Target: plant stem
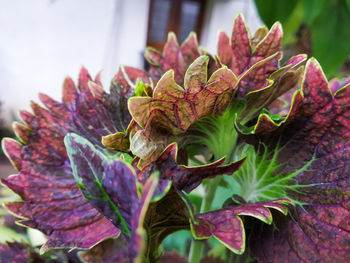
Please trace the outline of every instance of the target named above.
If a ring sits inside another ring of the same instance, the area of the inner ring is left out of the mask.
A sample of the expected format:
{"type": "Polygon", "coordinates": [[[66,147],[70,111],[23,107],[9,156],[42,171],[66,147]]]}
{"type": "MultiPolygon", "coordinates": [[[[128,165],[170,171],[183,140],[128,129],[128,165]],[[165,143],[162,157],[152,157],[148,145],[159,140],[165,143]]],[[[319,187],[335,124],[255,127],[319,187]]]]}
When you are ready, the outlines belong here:
{"type": "Polygon", "coordinates": [[[201,258],[204,245],[203,241],[193,240],[192,239],[191,244],[189,256],[189,263],[199,263],[201,258]]]}
{"type": "MultiPolygon", "coordinates": [[[[201,213],[205,212],[209,210],[212,204],[215,195],[216,189],[219,184],[221,180],[221,176],[218,176],[213,179],[209,181],[206,188],[206,192],[204,198],[202,202],[200,211],[201,213]]],[[[199,263],[203,253],[204,243],[203,241],[192,240],[190,249],[189,258],[189,263],[199,263]]]]}

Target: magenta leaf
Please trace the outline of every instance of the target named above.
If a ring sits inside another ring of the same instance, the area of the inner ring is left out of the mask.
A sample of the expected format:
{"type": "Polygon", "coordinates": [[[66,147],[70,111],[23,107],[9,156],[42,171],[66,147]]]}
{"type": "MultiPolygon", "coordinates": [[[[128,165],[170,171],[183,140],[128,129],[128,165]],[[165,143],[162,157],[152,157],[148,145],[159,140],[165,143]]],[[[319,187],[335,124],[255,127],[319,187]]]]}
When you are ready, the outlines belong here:
{"type": "Polygon", "coordinates": [[[336,89],[336,93],[332,93],[330,88],[321,68],[315,59],[311,59],[307,63],[301,89],[295,92],[289,114],[280,123],[276,123],[266,115],[262,114],[254,128],[254,135],[242,136],[253,143],[262,142],[272,148],[278,143],[283,147],[279,155],[279,160],[283,164],[283,171],[287,172],[296,170],[314,158],[308,171],[300,173],[296,178],[296,183],[311,186],[300,188],[293,198],[305,204],[302,208],[298,206],[292,214],[293,219],[287,220],[281,220],[276,224],[280,232],[275,232],[271,229],[264,230],[257,241],[265,244],[263,248],[255,244],[253,252],[261,262],[284,261],[279,255],[287,255],[292,261],[315,262],[319,261],[328,262],[348,262],[350,258],[350,233],[349,220],[350,212],[349,201],[350,183],[348,173],[350,161],[349,106],[350,93],[349,84],[336,89]]]}
{"type": "Polygon", "coordinates": [[[75,134],[68,134],[65,138],[65,143],[70,160],[75,179],[85,198],[89,200],[92,205],[112,222],[116,226],[129,236],[131,225],[131,218],[139,202],[137,193],[135,176],[131,167],[126,164],[122,160],[110,159],[97,149],[87,140],[75,134]]]}
{"type": "MultiPolygon", "coordinates": [[[[285,94],[290,90],[298,86],[298,85],[303,73],[303,67],[297,67],[306,60],[306,55],[298,55],[288,60],[285,65],[272,73],[268,78],[262,78],[265,83],[262,89],[255,89],[244,94],[244,98],[246,102],[246,107],[239,117],[239,122],[245,123],[258,115],[263,108],[269,106],[271,103],[285,94]]],[[[254,80],[258,79],[256,68],[258,68],[261,62],[259,62],[246,72],[243,76],[249,76],[254,80]]],[[[243,85],[245,87],[256,87],[255,82],[250,82],[247,78],[243,77],[242,78],[239,85],[243,85]]],[[[290,106],[288,102],[286,106],[290,106]]]]}
{"type": "Polygon", "coordinates": [[[160,171],[154,170],[147,174],[148,176],[141,183],[143,188],[140,200],[138,197],[136,187],[136,178],[132,168],[120,160],[114,159],[110,159],[85,139],[74,134],[70,134],[66,136],[65,141],[75,177],[79,186],[85,197],[90,201],[93,206],[125,233],[128,243],[128,252],[131,263],[136,258],[142,258],[145,254],[147,250],[156,251],[162,239],[167,235],[172,232],[172,224],[174,221],[169,214],[169,208],[173,212],[179,209],[178,215],[182,214],[181,221],[177,221],[176,231],[182,221],[183,229],[188,227],[188,222],[187,209],[180,198],[176,198],[176,191],[168,189],[171,184],[167,180],[165,187],[159,182],[158,177],[151,173],[160,171]]]}
{"type": "MultiPolygon", "coordinates": [[[[239,113],[239,122],[244,124],[256,117],[264,107],[267,107],[285,93],[297,86],[303,72],[303,68],[298,66],[305,61],[307,55],[298,55],[289,59],[283,67],[280,67],[279,62],[282,56],[281,50],[282,30],[280,23],[274,24],[269,32],[265,27],[258,29],[252,39],[249,35],[247,27],[241,15],[239,15],[235,18],[231,40],[226,34],[222,32],[219,37],[218,48],[218,55],[222,64],[227,65],[235,74],[239,79],[237,86],[237,90],[236,97],[240,99],[243,98],[247,105],[243,112],[239,113]]],[[[287,102],[285,107],[290,106],[287,102]]]]}
{"type": "Polygon", "coordinates": [[[155,85],[165,72],[166,73],[170,69],[174,70],[174,77],[177,84],[182,86],[183,84],[185,74],[187,69],[192,62],[203,53],[199,48],[197,38],[195,34],[191,33],[185,41],[184,41],[180,47],[176,38],[175,34],[169,33],[167,41],[165,45],[162,53],[154,49],[149,47],[146,49],[145,56],[146,60],[150,63],[150,73],[155,85]]]}
{"type": "Polygon", "coordinates": [[[222,209],[201,214],[195,215],[194,219],[191,219],[191,227],[194,237],[198,239],[206,239],[214,236],[217,239],[228,248],[237,254],[242,254],[245,250],[245,246],[246,240],[244,227],[241,216],[250,216],[258,219],[268,224],[272,224],[272,216],[269,208],[275,209],[287,215],[287,210],[285,206],[291,203],[286,199],[279,199],[266,202],[249,203],[231,207],[227,207],[222,209]]]}
{"type": "Polygon", "coordinates": [[[119,131],[125,131],[131,121],[131,117],[128,110],[127,106],[127,102],[130,97],[134,96],[134,89],[138,82],[138,81],[142,81],[144,83],[149,83],[149,77],[148,73],[142,70],[135,68],[125,66],[119,68],[112,80],[110,88],[110,94],[103,95],[109,97],[105,99],[105,106],[113,113],[115,113],[115,116],[119,123],[120,124],[114,123],[119,131]]]}
{"type": "Polygon", "coordinates": [[[247,27],[241,15],[238,15],[234,21],[232,34],[230,39],[224,32],[220,32],[218,44],[218,56],[223,64],[228,66],[236,76],[241,76],[241,81],[238,88],[238,96],[243,96],[247,93],[253,90],[258,90],[262,88],[266,85],[266,80],[268,76],[279,68],[279,61],[281,57],[282,28],[279,23],[274,24],[268,33],[265,27],[258,30],[252,39],[250,38],[247,27]],[[252,74],[245,74],[249,69],[252,74]]]}
{"type": "Polygon", "coordinates": [[[350,77],[346,77],[348,78],[345,78],[341,80],[336,79],[332,79],[329,83],[329,87],[332,92],[332,94],[334,94],[340,89],[346,86],[350,83],[350,77]]]}
{"type": "MultiPolygon", "coordinates": [[[[16,124],[14,129],[22,144],[6,138],[3,142],[3,147],[11,161],[19,171],[19,174],[2,180],[3,184],[7,186],[22,197],[22,201],[6,203],[6,207],[15,214],[23,219],[20,224],[39,229],[48,236],[48,242],[43,246],[42,250],[54,247],[74,247],[89,248],[107,237],[117,237],[121,231],[116,227],[84,198],[75,181],[63,141],[65,135],[70,132],[81,135],[97,147],[102,147],[101,140],[102,136],[117,132],[124,127],[120,118],[123,113],[117,113],[120,109],[116,106],[110,107],[122,98],[115,96],[124,96],[124,92],[109,95],[103,91],[98,78],[94,81],[83,67],[79,77],[79,85],[76,87],[73,81],[68,77],[65,81],[63,87],[63,102],[56,101],[45,95],[39,95],[44,107],[32,102],[33,114],[22,110],[21,115],[24,124],[16,124]]],[[[125,72],[132,74],[128,81],[127,87],[132,89],[132,81],[137,79],[138,70],[126,69],[122,76],[126,78],[125,72]]],[[[144,80],[145,75],[140,73],[140,78],[144,80]]],[[[116,85],[115,90],[123,87],[116,85]]],[[[116,151],[108,151],[113,155],[116,151]]]]}
{"type": "Polygon", "coordinates": [[[49,251],[44,254],[40,254],[37,248],[31,245],[26,243],[12,242],[8,242],[0,245],[0,263],[25,263],[29,262],[38,263],[46,263],[63,262],[67,262],[76,263],[81,262],[77,257],[75,251],[71,252],[66,249],[55,250],[49,251]]]}

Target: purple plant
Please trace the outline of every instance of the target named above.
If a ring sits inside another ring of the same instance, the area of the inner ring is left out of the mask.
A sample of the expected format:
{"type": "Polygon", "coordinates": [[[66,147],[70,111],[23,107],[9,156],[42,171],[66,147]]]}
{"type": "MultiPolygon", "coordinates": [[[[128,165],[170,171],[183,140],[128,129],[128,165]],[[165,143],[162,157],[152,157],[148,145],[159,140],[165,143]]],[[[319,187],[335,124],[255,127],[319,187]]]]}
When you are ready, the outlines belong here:
{"type": "MultiPolygon", "coordinates": [[[[98,76],[94,79],[82,68],[77,86],[68,77],[63,84],[63,102],[55,101],[45,95],[39,96],[44,107],[32,102],[33,113],[24,111],[20,113],[23,123],[14,123],[14,130],[19,140],[3,139],[3,149],[19,173],[1,181],[23,199],[19,202],[5,203],[6,208],[21,218],[20,224],[41,230],[49,240],[40,248],[42,253],[53,248],[86,249],[79,252],[82,262],[187,262],[177,254],[163,254],[159,248],[166,237],[180,230],[190,230],[194,239],[209,239],[213,236],[232,253],[221,259],[204,255],[202,242],[192,241],[189,262],[233,262],[232,255],[244,253],[241,260],[254,258],[260,262],[350,262],[350,209],[349,200],[350,134],[349,83],[333,80],[330,86],[315,58],[307,60],[305,54],[292,57],[284,65],[280,66],[282,30],[278,22],[269,30],[265,27],[259,28],[251,38],[241,15],[235,19],[231,38],[224,33],[219,34],[218,53],[215,58],[199,48],[195,34],[191,34],[180,47],[174,35],[170,34],[162,53],[150,48],[144,53],[151,66],[149,72],[129,67],[121,67],[113,78],[109,95],[104,91],[98,76]],[[230,195],[223,199],[219,209],[213,209],[213,200],[220,186],[230,189],[230,195]],[[193,202],[191,192],[196,189],[203,191],[200,212],[193,202]]],[[[9,262],[15,262],[21,251],[28,257],[35,253],[16,243],[0,246],[0,256],[9,262]]]]}

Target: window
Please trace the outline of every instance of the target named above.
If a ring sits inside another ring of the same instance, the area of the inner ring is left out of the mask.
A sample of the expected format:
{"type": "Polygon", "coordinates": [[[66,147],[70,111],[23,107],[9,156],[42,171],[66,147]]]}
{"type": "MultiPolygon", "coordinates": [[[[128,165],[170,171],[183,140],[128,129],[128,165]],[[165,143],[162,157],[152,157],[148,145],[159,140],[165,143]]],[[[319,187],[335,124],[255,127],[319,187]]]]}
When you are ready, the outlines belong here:
{"type": "Polygon", "coordinates": [[[199,40],[200,38],[201,30],[206,0],[150,0],[150,6],[147,41],[147,46],[151,46],[161,51],[166,41],[168,32],[174,32],[179,40],[179,43],[183,42],[191,31],[195,31],[199,40]]]}

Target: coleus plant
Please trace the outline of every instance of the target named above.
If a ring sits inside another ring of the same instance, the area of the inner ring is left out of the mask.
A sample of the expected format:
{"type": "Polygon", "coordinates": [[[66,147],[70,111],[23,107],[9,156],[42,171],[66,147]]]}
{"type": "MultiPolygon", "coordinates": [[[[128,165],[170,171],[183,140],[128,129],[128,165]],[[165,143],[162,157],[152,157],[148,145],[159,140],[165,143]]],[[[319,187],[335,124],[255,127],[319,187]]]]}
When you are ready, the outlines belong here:
{"type": "MultiPolygon", "coordinates": [[[[162,53],[149,47],[144,55],[150,64],[149,72],[130,67],[120,67],[113,79],[109,93],[104,92],[99,75],[94,80],[83,67],[77,85],[68,77],[63,84],[63,102],[58,102],[45,95],[39,96],[43,106],[32,103],[32,113],[25,111],[20,112],[23,123],[15,123],[13,128],[19,140],[3,139],[3,149],[19,173],[2,180],[3,184],[19,194],[22,201],[5,203],[6,208],[20,218],[19,224],[41,230],[47,237],[47,241],[40,249],[41,254],[53,248],[79,249],[80,261],[88,262],[187,262],[181,255],[163,253],[161,249],[162,240],[178,230],[189,230],[195,240],[215,238],[232,253],[222,259],[204,258],[203,241],[192,241],[189,262],[209,262],[234,261],[233,254],[243,254],[241,261],[255,259],[260,262],[350,262],[350,228],[349,183],[350,135],[349,82],[334,80],[329,84],[316,60],[312,58],[306,61],[306,55],[296,55],[280,66],[282,30],[277,22],[270,30],[262,26],[251,38],[241,15],[235,19],[231,38],[220,32],[217,56],[212,56],[198,46],[195,34],[191,34],[180,47],[174,35],[170,34],[162,53]],[[221,207],[213,209],[213,200],[220,186],[229,189],[230,195],[221,200],[221,207]],[[193,202],[193,192],[202,193],[201,208],[193,202]]],[[[0,247],[0,256],[9,262],[15,262],[17,257],[40,256],[23,246],[11,243],[0,247]]]]}

